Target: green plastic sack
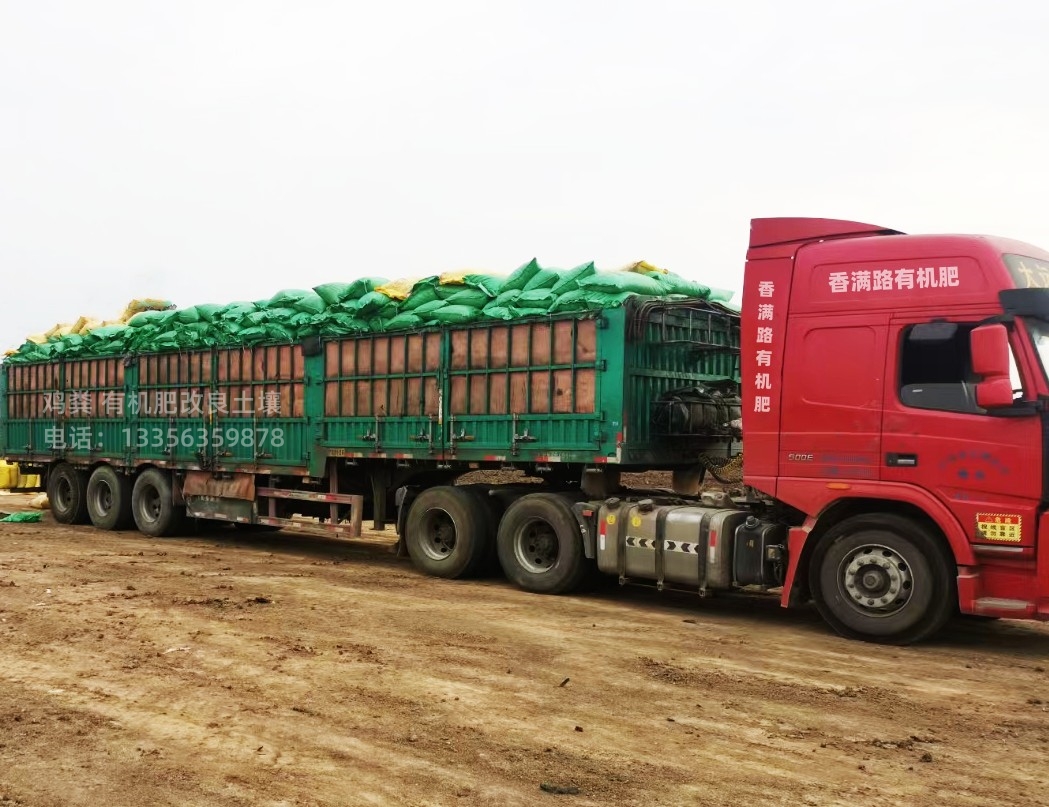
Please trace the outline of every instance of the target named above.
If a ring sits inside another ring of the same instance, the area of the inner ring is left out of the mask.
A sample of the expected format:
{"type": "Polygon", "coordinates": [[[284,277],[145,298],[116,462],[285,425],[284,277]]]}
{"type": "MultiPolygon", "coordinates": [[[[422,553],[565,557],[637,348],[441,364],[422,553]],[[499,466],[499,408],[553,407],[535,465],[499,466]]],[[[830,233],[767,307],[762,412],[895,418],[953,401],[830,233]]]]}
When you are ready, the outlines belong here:
{"type": "Polygon", "coordinates": [[[241,329],[237,334],[238,341],[247,344],[254,344],[266,340],[268,333],[265,325],[257,325],[241,329]]]}
{"type": "Polygon", "coordinates": [[[190,309],[180,309],[175,312],[175,321],[188,325],[192,322],[200,322],[200,313],[196,309],[196,305],[190,309]]]}
{"type": "Polygon", "coordinates": [[[218,318],[220,314],[224,309],[224,306],[217,304],[205,303],[194,306],[194,308],[198,314],[200,319],[207,322],[211,322],[218,318]]]}
{"type": "Polygon", "coordinates": [[[310,291],[292,303],[289,307],[299,312],[314,314],[320,313],[326,309],[328,304],[319,294],[314,291],[310,291]]]}
{"type": "Polygon", "coordinates": [[[277,292],[270,298],[262,303],[259,307],[268,308],[289,308],[294,307],[295,303],[312,292],[300,289],[286,289],[277,292]]]}
{"type": "Polygon", "coordinates": [[[482,315],[486,318],[506,321],[514,319],[517,314],[508,306],[503,306],[493,303],[482,309],[482,315]]]}
{"type": "Polygon", "coordinates": [[[578,281],[580,288],[601,292],[612,293],[632,292],[638,294],[654,296],[660,296],[671,292],[663,283],[651,277],[635,272],[626,271],[622,272],[597,272],[578,281]]]}
{"type": "Polygon", "coordinates": [[[292,331],[280,323],[274,322],[270,322],[263,326],[268,341],[291,341],[293,338],[292,331]]]}
{"type": "Polygon", "coordinates": [[[622,306],[626,300],[635,295],[630,292],[611,294],[585,289],[574,289],[566,292],[558,296],[548,310],[552,313],[601,310],[607,308],[613,308],[622,306]]]}
{"type": "Polygon", "coordinates": [[[419,314],[409,311],[404,311],[386,321],[384,330],[392,331],[399,330],[408,330],[420,327],[423,323],[423,319],[419,314]]]}
{"type": "Polygon", "coordinates": [[[389,280],[383,277],[363,277],[350,282],[347,297],[343,299],[359,298],[387,284],[389,280]]]}
{"type": "Polygon", "coordinates": [[[145,311],[137,313],[128,321],[128,325],[132,327],[141,327],[149,325],[161,327],[167,324],[177,312],[169,310],[163,311],[145,311]]]}
{"type": "Polygon", "coordinates": [[[331,282],[314,287],[313,290],[327,305],[335,305],[350,297],[350,291],[353,287],[350,283],[338,282],[331,282]]]}
{"type": "Polygon", "coordinates": [[[366,318],[376,315],[382,309],[391,303],[391,298],[380,292],[372,291],[365,294],[360,298],[356,307],[356,312],[359,317],[366,318]]]}
{"type": "Polygon", "coordinates": [[[414,286],[411,293],[407,299],[401,303],[401,311],[407,311],[417,310],[421,306],[434,301],[438,299],[436,291],[433,284],[420,282],[414,286]]]}
{"type": "Polygon", "coordinates": [[[526,292],[538,289],[545,289],[553,287],[560,278],[560,273],[556,270],[539,268],[532,276],[523,287],[522,291],[526,292]]]}
{"type": "Polygon", "coordinates": [[[557,298],[549,289],[544,288],[540,288],[521,292],[514,305],[519,308],[542,308],[545,312],[555,302],[557,298]]]}
{"type": "Polygon", "coordinates": [[[433,312],[445,307],[448,304],[443,300],[436,298],[411,310],[411,312],[416,314],[425,319],[430,319],[433,312]]]}
{"type": "Polygon", "coordinates": [[[505,278],[497,276],[482,274],[472,274],[464,276],[463,281],[465,285],[484,291],[489,298],[495,298],[502,290],[505,278]]]}
{"type": "Polygon", "coordinates": [[[527,284],[541,268],[535,258],[524,264],[509,275],[503,283],[501,288],[504,292],[510,290],[523,290],[527,284]]]}
{"type": "Polygon", "coordinates": [[[349,314],[343,313],[335,313],[328,317],[325,322],[320,325],[320,333],[326,336],[337,336],[363,332],[367,331],[368,327],[367,323],[349,314]]]}
{"type": "Polygon", "coordinates": [[[493,302],[497,305],[502,306],[509,306],[519,298],[522,292],[520,289],[505,289],[495,299],[493,302]]]}
{"type": "Polygon", "coordinates": [[[701,299],[708,299],[711,292],[710,287],[695,281],[689,280],[670,272],[663,273],[647,273],[643,275],[658,282],[663,290],[662,294],[678,294],[701,299]]]}
{"type": "Polygon", "coordinates": [[[301,312],[292,307],[276,307],[264,312],[266,318],[263,322],[284,323],[289,321],[297,314],[301,312]]]}
{"type": "Polygon", "coordinates": [[[450,305],[464,305],[477,308],[481,308],[490,302],[492,298],[483,289],[477,288],[464,288],[446,299],[446,303],[450,305]]]}
{"type": "Polygon", "coordinates": [[[218,318],[235,321],[241,320],[248,315],[257,311],[256,304],[249,302],[233,302],[223,307],[219,313],[218,318]]]}
{"type": "Polygon", "coordinates": [[[522,318],[527,317],[546,316],[548,313],[547,309],[543,308],[515,308],[514,312],[516,316],[522,318]]]}
{"type": "Polygon", "coordinates": [[[7,523],[37,523],[42,521],[43,513],[39,511],[25,511],[12,513],[1,519],[0,522],[7,523]]]}
{"type": "Polygon", "coordinates": [[[475,321],[480,315],[480,309],[473,307],[462,305],[447,305],[447,304],[429,314],[430,319],[432,319],[443,324],[461,324],[475,321]]]}
{"type": "Polygon", "coordinates": [[[566,292],[579,288],[579,282],[584,278],[592,275],[596,272],[594,263],[590,262],[581,265],[569,270],[562,272],[557,282],[551,287],[551,291],[556,295],[560,295],[566,292]]]}

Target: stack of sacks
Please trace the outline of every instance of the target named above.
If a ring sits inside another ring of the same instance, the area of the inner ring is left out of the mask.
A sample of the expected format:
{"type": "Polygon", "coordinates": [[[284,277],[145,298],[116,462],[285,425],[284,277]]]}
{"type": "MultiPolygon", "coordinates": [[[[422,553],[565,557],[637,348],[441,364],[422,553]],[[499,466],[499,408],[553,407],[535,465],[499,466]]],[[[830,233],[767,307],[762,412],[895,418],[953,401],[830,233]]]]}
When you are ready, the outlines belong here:
{"type": "Polygon", "coordinates": [[[266,343],[289,343],[311,336],[337,336],[362,333],[379,333],[482,321],[504,321],[569,312],[596,311],[621,306],[630,297],[681,299],[686,297],[725,303],[733,295],[686,279],[641,261],[618,271],[598,271],[592,261],[568,270],[542,268],[534,258],[507,276],[463,271],[418,279],[393,281],[375,277],[320,285],[311,290],[287,289],[263,301],[198,305],[176,310],[166,301],[133,300],[119,320],[102,322],[83,317],[71,326],[57,326],[47,333],[32,337],[18,350],[8,354],[8,362],[30,362],[64,358],[120,355],[266,343]]]}

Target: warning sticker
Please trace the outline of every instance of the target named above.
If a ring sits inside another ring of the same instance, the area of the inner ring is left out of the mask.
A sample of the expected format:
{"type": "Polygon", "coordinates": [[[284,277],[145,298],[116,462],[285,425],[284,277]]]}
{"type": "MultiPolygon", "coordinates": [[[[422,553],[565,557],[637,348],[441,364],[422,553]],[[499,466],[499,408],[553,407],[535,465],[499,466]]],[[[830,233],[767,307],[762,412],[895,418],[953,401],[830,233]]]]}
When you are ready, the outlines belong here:
{"type": "Polygon", "coordinates": [[[977,513],[976,518],[977,535],[985,540],[1012,543],[1019,543],[1022,539],[1022,516],[1013,514],[997,514],[977,513]]]}

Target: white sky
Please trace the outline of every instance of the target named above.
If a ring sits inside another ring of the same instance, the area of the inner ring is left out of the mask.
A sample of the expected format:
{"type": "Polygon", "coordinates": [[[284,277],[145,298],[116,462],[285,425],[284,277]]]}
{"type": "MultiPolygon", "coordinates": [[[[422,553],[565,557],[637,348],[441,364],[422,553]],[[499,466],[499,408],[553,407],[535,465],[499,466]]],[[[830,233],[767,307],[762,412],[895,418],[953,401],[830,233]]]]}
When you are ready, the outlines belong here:
{"type": "Polygon", "coordinates": [[[112,318],[134,297],[160,296],[182,305],[267,297],[277,290],[369,275],[418,276],[467,267],[507,272],[534,255],[548,266],[570,267],[591,258],[609,269],[642,258],[714,285],[739,289],[751,216],[808,215],[855,219],[913,232],[991,232],[1049,246],[1049,110],[1049,4],[1042,2],[856,2],[479,1],[403,2],[149,2],[0,0],[0,347],[17,347],[26,335],[85,314],[112,318]]]}

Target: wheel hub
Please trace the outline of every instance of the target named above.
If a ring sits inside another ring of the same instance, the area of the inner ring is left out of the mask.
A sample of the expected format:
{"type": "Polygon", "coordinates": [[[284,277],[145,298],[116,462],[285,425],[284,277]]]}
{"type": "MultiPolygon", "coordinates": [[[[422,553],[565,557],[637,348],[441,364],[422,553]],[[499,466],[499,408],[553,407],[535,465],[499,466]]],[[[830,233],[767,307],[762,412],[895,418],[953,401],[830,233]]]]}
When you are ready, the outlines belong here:
{"type": "Polygon", "coordinates": [[[886,615],[895,613],[904,607],[910,599],[913,587],[913,581],[909,565],[903,556],[891,548],[879,545],[868,545],[858,549],[845,558],[842,564],[841,582],[844,593],[853,604],[869,614],[886,615]]]}
{"type": "Polygon", "coordinates": [[[56,484],[55,495],[59,508],[64,510],[71,508],[72,494],[72,488],[68,480],[60,478],[56,484]]]}
{"type": "Polygon", "coordinates": [[[456,529],[450,515],[441,509],[428,512],[424,528],[425,539],[422,543],[422,548],[429,557],[435,560],[443,560],[449,557],[455,549],[456,543],[456,529]]]}
{"type": "Polygon", "coordinates": [[[556,534],[549,524],[537,521],[527,525],[519,531],[515,541],[515,553],[519,562],[527,569],[534,573],[545,572],[554,566],[558,558],[559,544],[556,534]]]}

